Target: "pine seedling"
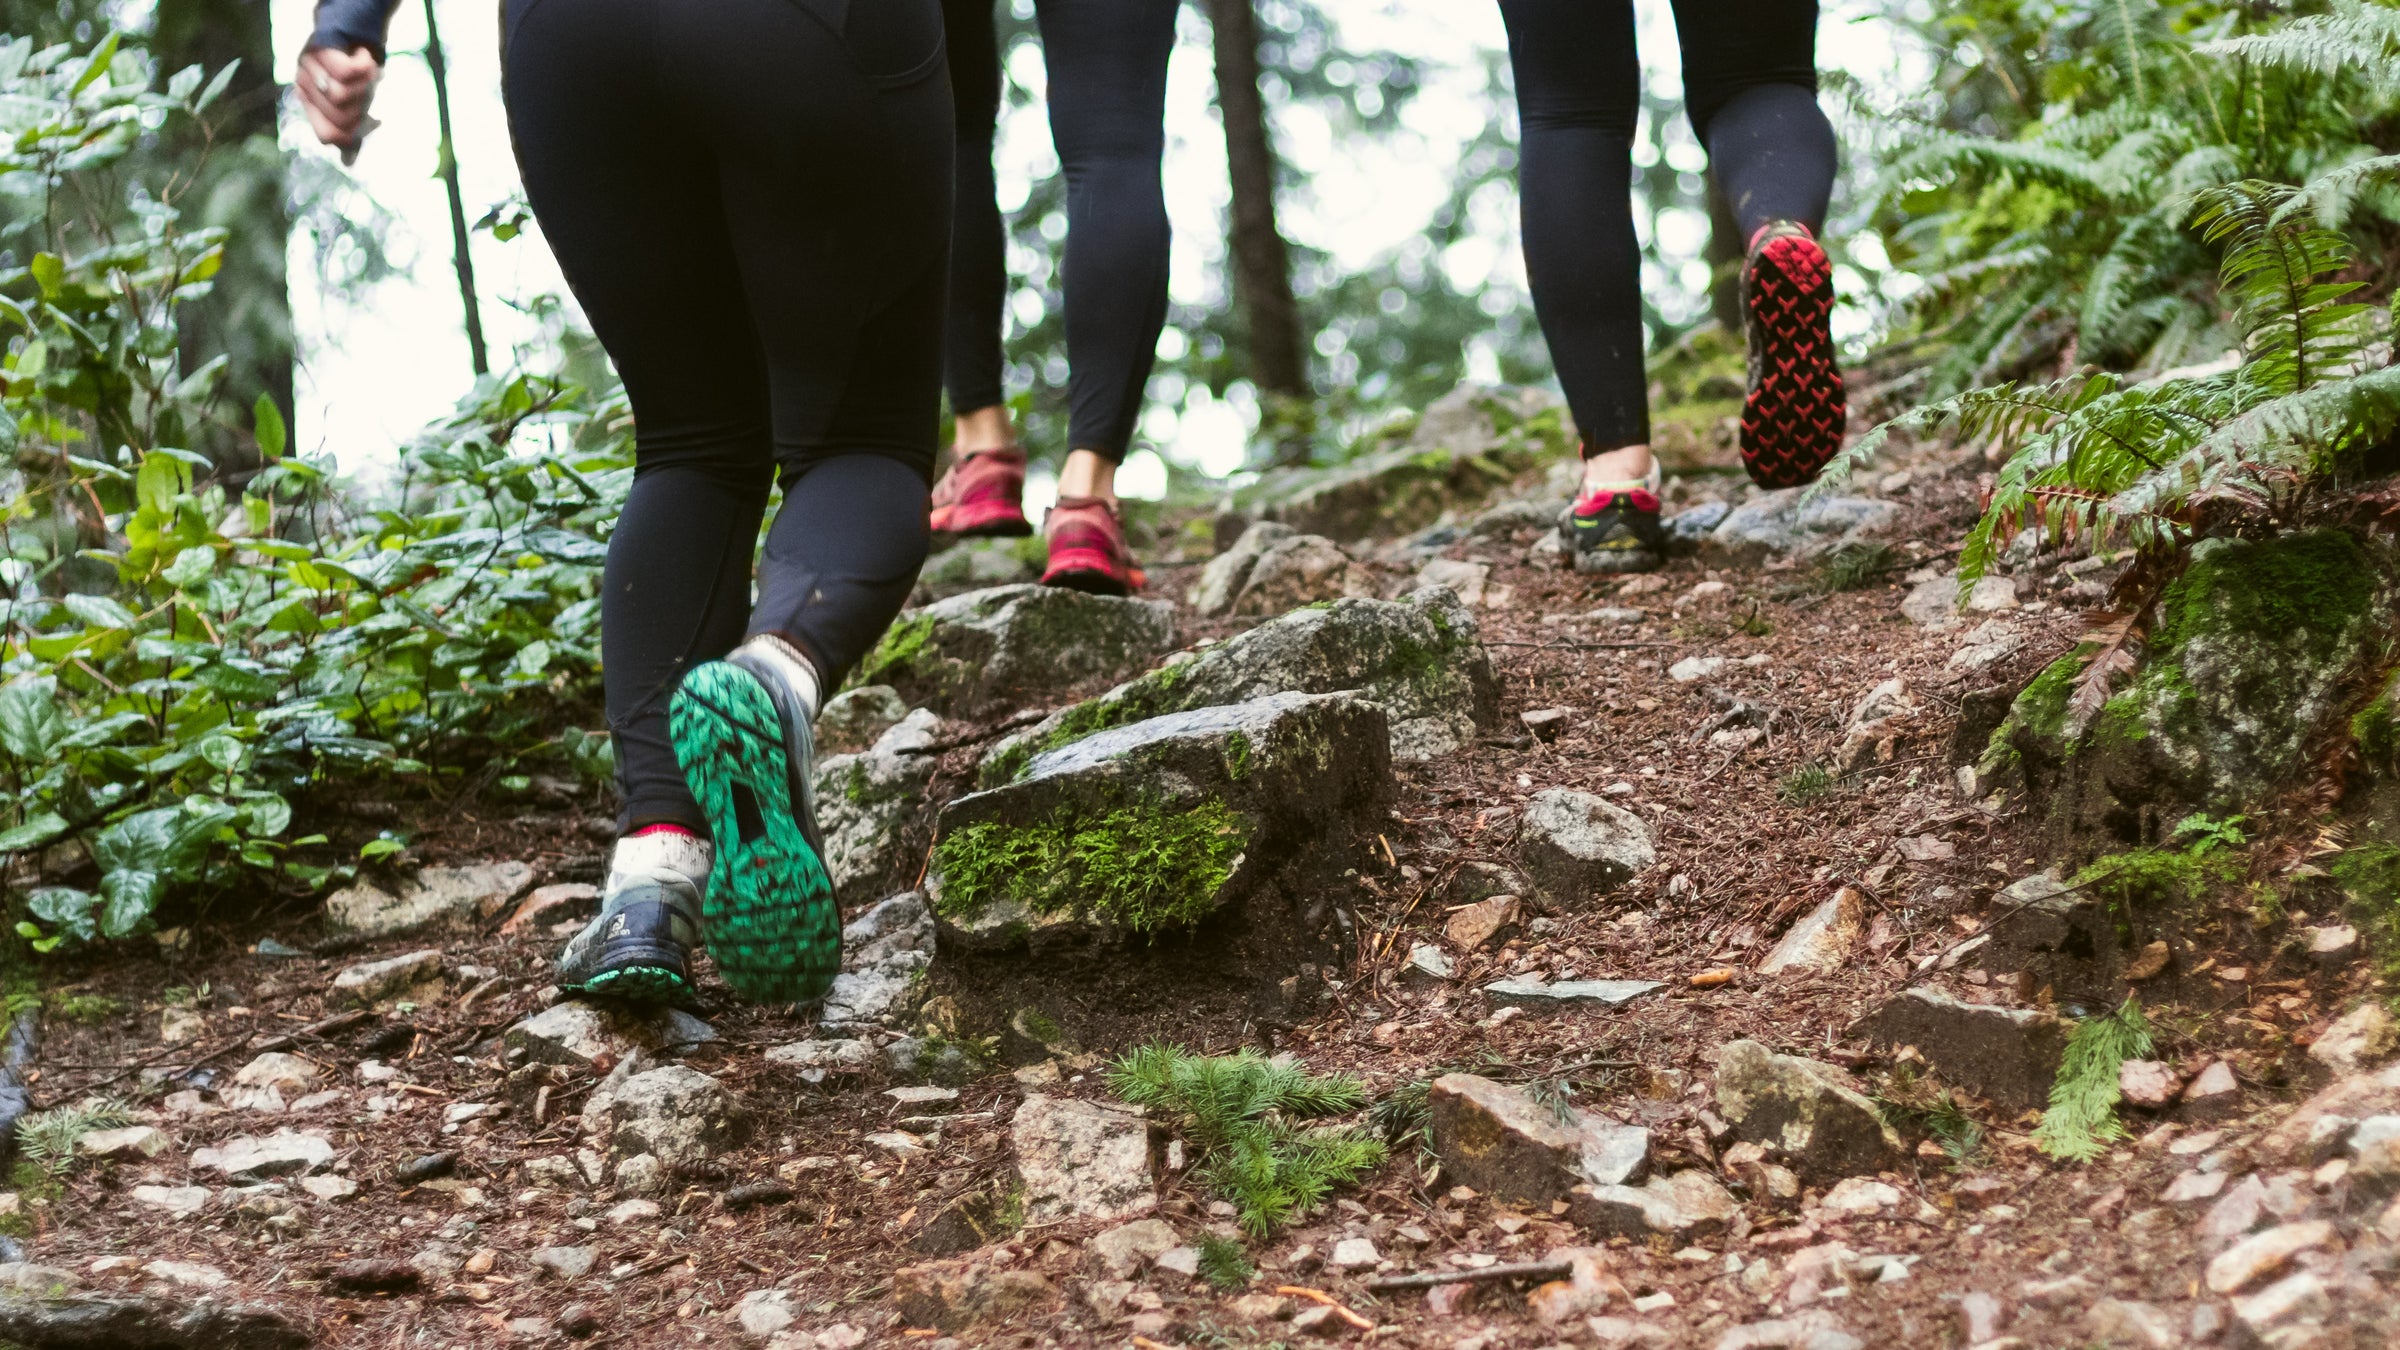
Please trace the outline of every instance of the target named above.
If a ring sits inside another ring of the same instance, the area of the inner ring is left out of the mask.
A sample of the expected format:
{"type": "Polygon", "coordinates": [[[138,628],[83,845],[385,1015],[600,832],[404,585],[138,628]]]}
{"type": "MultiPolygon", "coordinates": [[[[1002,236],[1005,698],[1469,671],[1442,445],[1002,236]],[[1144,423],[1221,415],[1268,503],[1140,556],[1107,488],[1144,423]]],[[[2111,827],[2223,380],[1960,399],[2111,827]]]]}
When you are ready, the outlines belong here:
{"type": "Polygon", "coordinates": [[[1226,1056],[1196,1056],[1178,1047],[1154,1043],[1127,1053],[1111,1070],[1112,1086],[1125,1101],[1171,1112],[1199,1155],[1196,1176],[1235,1206],[1244,1231],[1263,1238],[1285,1224],[1308,1215],[1335,1190],[1380,1165],[1389,1154],[1383,1140],[1360,1129],[1304,1129],[1293,1122],[1355,1111],[1366,1104],[1366,1087],[1345,1075],[1313,1075],[1294,1063],[1272,1060],[1249,1050],[1226,1056]]]}
{"type": "Polygon", "coordinates": [[[2138,998],[2129,998],[2117,1011],[2080,1022],[2071,1035],[2042,1120],[2033,1137],[2038,1148],[2052,1156],[2071,1161],[2090,1161],[2102,1155],[2108,1143],[2125,1137],[2125,1130],[2114,1114],[2120,1095],[2119,1082],[2122,1063],[2149,1055],[2154,1044],[2138,998]]]}
{"type": "Polygon", "coordinates": [[[131,1123],[133,1118],[124,1104],[114,1101],[89,1101],[75,1105],[56,1108],[27,1115],[18,1124],[16,1137],[20,1158],[54,1180],[64,1175],[74,1164],[76,1144],[86,1134],[131,1123]]]}
{"type": "Polygon", "coordinates": [[[1215,1288],[1228,1291],[1245,1287],[1255,1278],[1257,1271],[1241,1242],[1215,1234],[1204,1234],[1198,1242],[1198,1274],[1215,1288]]]}

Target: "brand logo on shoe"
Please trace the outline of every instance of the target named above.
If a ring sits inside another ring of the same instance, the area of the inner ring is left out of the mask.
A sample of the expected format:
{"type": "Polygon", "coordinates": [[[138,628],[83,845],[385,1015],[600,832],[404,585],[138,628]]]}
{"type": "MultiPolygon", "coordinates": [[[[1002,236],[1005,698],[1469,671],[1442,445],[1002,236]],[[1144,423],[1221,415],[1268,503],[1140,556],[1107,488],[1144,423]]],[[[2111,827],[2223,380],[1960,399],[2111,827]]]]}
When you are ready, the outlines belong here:
{"type": "Polygon", "coordinates": [[[628,931],[628,927],[625,915],[621,913],[613,917],[603,936],[604,940],[613,940],[626,936],[628,931]]]}

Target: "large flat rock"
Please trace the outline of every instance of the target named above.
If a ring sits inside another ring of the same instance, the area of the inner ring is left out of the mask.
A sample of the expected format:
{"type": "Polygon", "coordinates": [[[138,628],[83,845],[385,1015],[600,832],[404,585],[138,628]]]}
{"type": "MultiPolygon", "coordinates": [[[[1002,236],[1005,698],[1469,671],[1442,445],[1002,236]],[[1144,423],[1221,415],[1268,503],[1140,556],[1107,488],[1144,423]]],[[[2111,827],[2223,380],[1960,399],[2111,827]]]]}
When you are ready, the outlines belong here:
{"type": "Polygon", "coordinates": [[[1013,784],[957,798],[942,810],[927,888],[946,940],[985,948],[1192,927],[1232,905],[1299,850],[1339,847],[1381,812],[1393,792],[1387,717],[1381,708],[1349,695],[1284,693],[1226,706],[1195,709],[1111,729],[1033,758],[1013,784]]]}
{"type": "Polygon", "coordinates": [[[862,665],[856,683],[889,685],[911,706],[931,708],[940,716],[976,716],[1092,681],[1122,679],[1147,667],[1174,647],[1174,608],[1169,602],[1094,596],[1060,588],[1023,584],[968,592],[902,615],[862,665]]]}
{"type": "Polygon", "coordinates": [[[982,786],[995,787],[1014,780],[1034,756],[1109,728],[1173,712],[1239,703],[1276,693],[1353,691],[1386,710],[1393,758],[1420,762],[1465,748],[1497,715],[1497,683],[1471,611],[1445,588],[1420,588],[1402,601],[1347,599],[1292,611],[1194,656],[1178,659],[997,743],[980,766],[982,786]]]}
{"type": "Polygon", "coordinates": [[[326,924],[338,933],[372,938],[404,934],[439,925],[457,925],[491,917],[531,884],[534,870],[523,862],[508,861],[459,867],[427,867],[390,889],[365,881],[332,894],[326,902],[326,924]]]}
{"type": "Polygon", "coordinates": [[[1851,1026],[1850,1034],[1886,1046],[1914,1045],[1941,1079],[2015,1110],[2037,1108],[2046,1103],[2064,1053],[2069,1028],[2057,1017],[2040,1011],[1971,1004],[1933,990],[1910,988],[1851,1026]]]}

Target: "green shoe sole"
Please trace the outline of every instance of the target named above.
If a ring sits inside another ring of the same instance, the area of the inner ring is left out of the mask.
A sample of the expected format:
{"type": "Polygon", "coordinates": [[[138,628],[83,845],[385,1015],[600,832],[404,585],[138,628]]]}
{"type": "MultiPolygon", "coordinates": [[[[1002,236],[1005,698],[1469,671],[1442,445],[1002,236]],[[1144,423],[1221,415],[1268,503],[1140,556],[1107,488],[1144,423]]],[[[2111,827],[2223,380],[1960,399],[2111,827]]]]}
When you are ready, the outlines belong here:
{"type": "Polygon", "coordinates": [[[719,973],[740,997],[759,1003],[808,1003],[824,996],[841,967],[841,920],[828,870],[804,832],[793,790],[797,780],[782,721],[766,689],[754,676],[722,661],[697,667],[683,681],[670,706],[670,735],[687,783],[710,822],[715,856],[702,907],[702,925],[719,973]]]}
{"type": "Polygon", "coordinates": [[[638,1003],[661,1004],[689,1008],[697,1003],[696,992],[683,976],[664,967],[628,966],[601,972],[578,985],[561,985],[562,990],[576,995],[638,1003]]]}

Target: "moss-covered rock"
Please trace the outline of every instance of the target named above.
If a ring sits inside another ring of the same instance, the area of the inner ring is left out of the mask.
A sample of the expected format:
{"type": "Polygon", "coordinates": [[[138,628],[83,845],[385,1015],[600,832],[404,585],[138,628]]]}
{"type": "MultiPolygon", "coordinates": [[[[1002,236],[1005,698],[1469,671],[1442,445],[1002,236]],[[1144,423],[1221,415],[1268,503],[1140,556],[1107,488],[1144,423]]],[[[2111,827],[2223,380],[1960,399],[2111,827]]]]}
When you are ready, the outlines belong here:
{"type": "Polygon", "coordinates": [[[1497,684],[1472,613],[1447,589],[1429,586],[1397,602],[1353,598],[1293,611],[1220,645],[1176,660],[995,744],[980,766],[981,785],[994,788],[1013,780],[1035,756],[1109,728],[1188,709],[1236,703],[1279,692],[1329,693],[1351,689],[1383,708],[1389,718],[1393,758],[1417,762],[1464,748],[1497,714],[1497,684]]]}
{"type": "Polygon", "coordinates": [[[914,859],[907,855],[909,826],[914,823],[936,768],[936,755],[923,752],[936,738],[940,723],[929,710],[919,709],[885,731],[867,751],[818,760],[813,778],[816,814],[825,844],[825,862],[843,905],[854,905],[886,896],[914,878],[914,859]]]}
{"type": "Polygon", "coordinates": [[[1027,584],[968,592],[902,615],[861,665],[852,682],[857,685],[889,684],[912,706],[929,707],[942,716],[974,716],[1078,684],[1122,677],[1149,665],[1174,646],[1173,606],[1167,602],[1095,596],[1058,588],[1027,584]]]}
{"type": "Polygon", "coordinates": [[[1436,401],[1412,424],[1390,428],[1385,448],[1370,450],[1339,466],[1271,472],[1242,494],[1244,505],[1302,532],[1339,540],[1408,533],[1452,513],[1467,513],[1527,474],[1573,455],[1577,440],[1563,404],[1543,391],[1467,384],[1436,401]]]}
{"type": "Polygon", "coordinates": [[[2086,842],[2154,843],[2191,811],[2232,814],[2257,809],[2304,768],[2310,746],[2345,712],[2347,690],[2385,624],[2378,568],[2349,533],[2322,529],[2260,541],[2213,538],[2196,545],[2189,566],[2162,594],[2151,641],[2134,680],[2090,714],[2078,715],[2072,697],[2087,656],[2082,648],[2050,666],[2019,695],[1986,756],[1985,768],[2022,787],[2056,825],[2086,842]]]}
{"type": "Polygon", "coordinates": [[[1191,928],[1237,903],[1299,849],[1338,846],[1380,811],[1392,792],[1387,718],[1381,708],[1349,695],[1283,693],[1228,706],[1198,708],[1110,729],[1034,757],[1010,785],[957,798],[941,811],[928,886],[946,937],[973,949],[1191,928]]]}

